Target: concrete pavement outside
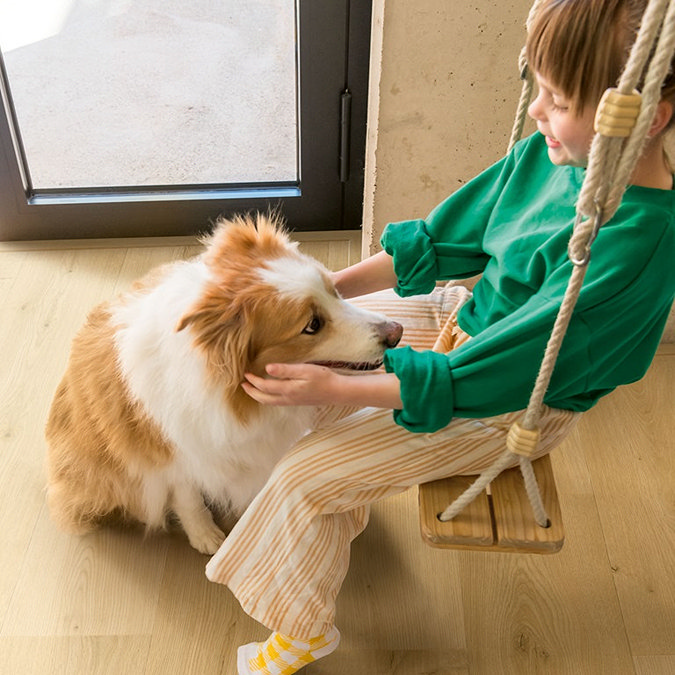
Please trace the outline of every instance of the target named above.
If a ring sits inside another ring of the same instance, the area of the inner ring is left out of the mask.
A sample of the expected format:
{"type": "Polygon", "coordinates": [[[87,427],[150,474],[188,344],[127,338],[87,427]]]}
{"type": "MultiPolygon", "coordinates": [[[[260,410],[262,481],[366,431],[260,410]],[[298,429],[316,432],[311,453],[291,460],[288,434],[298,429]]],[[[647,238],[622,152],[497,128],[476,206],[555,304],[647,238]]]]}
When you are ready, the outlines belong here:
{"type": "Polygon", "coordinates": [[[287,0],[96,0],[0,0],[0,40],[34,188],[244,182],[295,180],[297,173],[295,45],[295,2],[287,0]]]}

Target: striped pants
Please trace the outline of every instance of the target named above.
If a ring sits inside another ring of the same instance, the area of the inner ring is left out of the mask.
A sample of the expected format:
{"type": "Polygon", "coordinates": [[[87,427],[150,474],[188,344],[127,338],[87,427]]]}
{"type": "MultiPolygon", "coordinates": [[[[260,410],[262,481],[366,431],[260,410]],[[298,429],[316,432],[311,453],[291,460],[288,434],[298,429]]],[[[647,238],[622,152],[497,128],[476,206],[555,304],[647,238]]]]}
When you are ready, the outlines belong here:
{"type": "MultiPolygon", "coordinates": [[[[228,586],[248,614],[270,629],[305,639],[325,633],[334,625],[335,601],[348,568],[351,541],[366,527],[371,503],[418,484],[450,475],[475,474],[487,467],[504,451],[505,437],[513,421],[520,418],[521,411],[482,419],[453,419],[447,427],[434,433],[412,433],[394,423],[390,409],[321,409],[315,430],[307,436],[277,465],[271,477],[205,568],[208,579],[228,586]]],[[[377,293],[354,301],[403,323],[405,343],[421,349],[431,348],[441,328],[470,295],[466,288],[450,286],[436,289],[431,295],[403,299],[390,292],[377,293]]],[[[560,444],[578,418],[578,413],[547,408],[542,418],[539,454],[545,454],[560,444]]],[[[458,329],[456,345],[466,337],[458,329]]]]}

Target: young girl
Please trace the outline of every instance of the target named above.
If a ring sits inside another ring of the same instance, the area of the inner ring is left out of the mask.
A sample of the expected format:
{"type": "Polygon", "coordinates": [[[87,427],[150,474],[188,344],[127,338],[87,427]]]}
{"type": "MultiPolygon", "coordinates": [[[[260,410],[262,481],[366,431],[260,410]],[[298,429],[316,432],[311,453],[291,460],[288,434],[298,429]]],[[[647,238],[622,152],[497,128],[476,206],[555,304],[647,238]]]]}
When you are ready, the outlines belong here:
{"type": "MultiPolygon", "coordinates": [[[[384,251],[335,275],[337,287],[346,298],[378,292],[357,302],[369,303],[405,324],[408,345],[385,353],[385,373],[350,377],[310,364],[269,365],[267,379],[248,375],[242,386],[255,400],[272,405],[326,405],[314,430],[277,466],[271,478],[206,567],[209,579],[228,585],[246,612],[273,631],[268,641],[239,647],[238,673],[289,675],[336,649],[340,636],[334,625],[335,599],[348,567],[350,542],[366,525],[370,503],[414,485],[453,474],[480,472],[502,452],[507,431],[526,406],[572,268],[566,251],[592,138],[595,109],[604,90],[616,84],[643,14],[645,0],[544,0],[528,34],[527,54],[539,91],[528,111],[539,131],[516,145],[511,153],[440,204],[427,218],[388,225],[382,239],[384,251]],[[455,343],[447,354],[430,351],[435,337],[447,320],[453,322],[455,343]],[[482,273],[472,294],[457,285],[437,286],[438,281],[470,277],[482,273]]],[[[664,87],[647,142],[617,213],[600,231],[593,247],[593,257],[546,396],[538,452],[544,455],[561,442],[581,413],[619,385],[639,379],[645,373],[657,348],[675,293],[675,196],[672,173],[664,153],[663,134],[671,120],[675,98],[675,76],[664,87]]]]}

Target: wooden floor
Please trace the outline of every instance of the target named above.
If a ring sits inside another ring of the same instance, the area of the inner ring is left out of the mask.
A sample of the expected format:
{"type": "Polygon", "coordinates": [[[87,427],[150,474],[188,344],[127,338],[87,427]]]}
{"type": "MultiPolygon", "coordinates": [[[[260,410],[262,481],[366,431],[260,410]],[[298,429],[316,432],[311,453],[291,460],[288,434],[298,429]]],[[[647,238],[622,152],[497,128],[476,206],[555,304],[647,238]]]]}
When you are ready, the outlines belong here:
{"type": "MultiPolygon", "coordinates": [[[[664,344],[645,380],[611,395],[586,415],[572,438],[553,455],[567,538],[561,553],[552,556],[440,551],[423,546],[418,532],[416,490],[376,505],[369,528],[354,544],[351,568],[339,600],[338,624],[344,638],[338,651],[306,669],[307,675],[554,674],[675,674],[675,349],[664,344]]],[[[90,307],[120,290],[154,264],[190,255],[197,250],[190,239],[38,245],[0,244],[0,527],[4,537],[0,550],[0,674],[5,675],[235,675],[235,647],[267,633],[245,615],[226,588],[209,583],[203,574],[207,558],[195,552],[179,533],[145,538],[137,530],[109,529],[81,538],[61,534],[51,523],[44,503],[44,422],[53,393],[64,368],[72,336],[90,307]]],[[[335,269],[357,259],[359,242],[306,236],[305,248],[335,269]]]]}

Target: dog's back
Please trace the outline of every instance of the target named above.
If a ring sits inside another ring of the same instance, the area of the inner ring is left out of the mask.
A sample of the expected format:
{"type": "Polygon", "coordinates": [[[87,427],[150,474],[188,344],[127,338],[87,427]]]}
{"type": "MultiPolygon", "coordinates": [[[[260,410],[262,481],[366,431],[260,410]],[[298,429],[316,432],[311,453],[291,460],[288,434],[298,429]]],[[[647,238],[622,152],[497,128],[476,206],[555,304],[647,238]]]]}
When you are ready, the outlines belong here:
{"type": "Polygon", "coordinates": [[[46,429],[46,435],[49,447],[48,464],[48,504],[53,518],[64,529],[79,532],[87,531],[102,517],[117,510],[130,517],[140,520],[145,519],[138,482],[130,481],[127,467],[132,461],[149,466],[161,466],[170,463],[173,453],[156,426],[138,405],[130,401],[119,373],[114,344],[114,328],[110,321],[109,305],[103,304],[94,309],[73,342],[69,363],[52,403],[46,429]]]}

